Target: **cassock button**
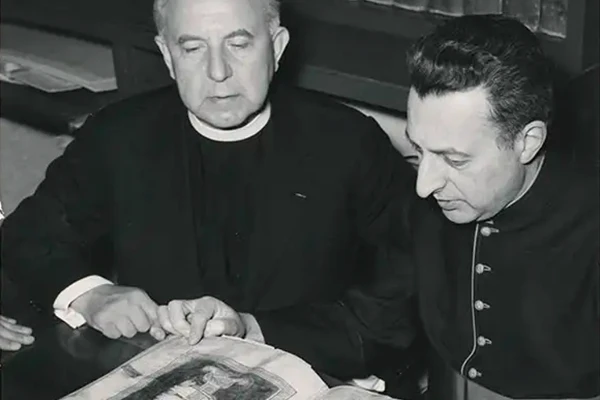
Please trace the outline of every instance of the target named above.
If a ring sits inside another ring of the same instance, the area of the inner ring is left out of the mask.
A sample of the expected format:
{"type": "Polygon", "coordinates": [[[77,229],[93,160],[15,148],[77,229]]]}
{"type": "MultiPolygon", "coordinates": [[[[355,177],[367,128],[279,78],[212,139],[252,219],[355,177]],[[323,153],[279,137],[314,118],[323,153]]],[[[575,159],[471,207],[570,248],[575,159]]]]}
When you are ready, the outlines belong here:
{"type": "Polygon", "coordinates": [[[472,379],[474,379],[481,376],[482,375],[478,370],[474,368],[470,368],[468,372],[468,377],[472,379]]]}
{"type": "Polygon", "coordinates": [[[480,229],[480,234],[485,237],[489,237],[492,233],[496,233],[500,231],[496,228],[494,228],[487,226],[485,226],[480,229]]]}
{"type": "Polygon", "coordinates": [[[488,266],[480,263],[476,265],[476,270],[477,274],[483,274],[483,273],[491,271],[491,268],[488,266]]]}
{"type": "Polygon", "coordinates": [[[489,305],[480,300],[476,300],[474,304],[474,308],[479,311],[490,307],[489,305]]]}
{"type": "Polygon", "coordinates": [[[477,344],[481,347],[486,346],[484,345],[492,344],[491,340],[488,339],[483,336],[479,336],[477,339],[477,344]]]}

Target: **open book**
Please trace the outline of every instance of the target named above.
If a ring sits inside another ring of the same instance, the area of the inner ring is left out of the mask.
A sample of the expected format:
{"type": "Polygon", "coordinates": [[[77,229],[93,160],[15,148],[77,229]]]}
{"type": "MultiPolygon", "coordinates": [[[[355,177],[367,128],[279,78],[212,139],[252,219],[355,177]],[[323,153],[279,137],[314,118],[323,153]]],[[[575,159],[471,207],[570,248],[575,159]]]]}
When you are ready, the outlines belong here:
{"type": "Polygon", "coordinates": [[[202,400],[206,399],[239,400],[381,400],[392,398],[350,386],[341,386],[329,389],[307,363],[296,356],[270,346],[232,337],[206,338],[196,345],[190,347],[185,338],[173,336],[153,346],[96,381],[63,398],[63,400],[202,400]]]}

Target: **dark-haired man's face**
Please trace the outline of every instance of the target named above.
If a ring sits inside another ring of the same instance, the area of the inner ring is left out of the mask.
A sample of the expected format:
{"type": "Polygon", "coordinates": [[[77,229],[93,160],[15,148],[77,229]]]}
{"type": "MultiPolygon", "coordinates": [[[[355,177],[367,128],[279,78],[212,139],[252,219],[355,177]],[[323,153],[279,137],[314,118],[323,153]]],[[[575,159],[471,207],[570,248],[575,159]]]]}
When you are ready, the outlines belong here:
{"type": "Polygon", "coordinates": [[[172,78],[176,80],[183,103],[197,118],[214,127],[222,129],[234,128],[242,125],[261,109],[265,101],[271,79],[288,42],[288,31],[282,27],[271,29],[264,7],[264,2],[256,0],[170,0],[165,9],[166,30],[156,40],[172,78]]]}
{"type": "Polygon", "coordinates": [[[416,190],[420,197],[425,198],[432,196],[436,199],[444,215],[450,220],[456,223],[467,223],[491,218],[513,201],[522,190],[525,182],[525,167],[522,161],[522,150],[518,145],[511,149],[498,143],[498,130],[490,120],[490,108],[487,98],[487,92],[482,88],[476,88],[471,90],[440,95],[427,95],[421,99],[413,88],[409,93],[407,120],[407,137],[418,154],[418,174],[416,190]]]}

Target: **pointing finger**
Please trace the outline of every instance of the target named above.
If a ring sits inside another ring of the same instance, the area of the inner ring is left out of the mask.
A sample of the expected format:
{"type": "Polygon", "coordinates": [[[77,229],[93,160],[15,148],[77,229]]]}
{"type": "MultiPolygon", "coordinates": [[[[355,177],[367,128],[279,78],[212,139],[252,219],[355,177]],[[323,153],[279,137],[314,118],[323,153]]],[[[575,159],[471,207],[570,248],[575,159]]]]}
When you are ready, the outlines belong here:
{"type": "Polygon", "coordinates": [[[158,305],[144,292],[142,292],[140,297],[139,304],[138,304],[146,314],[148,318],[151,322],[157,321],[157,315],[158,305]]]}
{"type": "Polygon", "coordinates": [[[157,313],[158,315],[158,320],[161,328],[168,332],[172,334],[179,335],[178,331],[176,331],[172,324],[170,320],[169,313],[167,306],[160,306],[157,313]]]}
{"type": "Polygon", "coordinates": [[[188,337],[190,333],[190,325],[186,318],[186,314],[183,308],[183,302],[178,300],[172,300],[168,305],[169,319],[177,334],[182,335],[188,337]]]}
{"type": "Polygon", "coordinates": [[[205,329],[209,321],[206,317],[206,314],[198,313],[194,313],[189,316],[191,323],[191,330],[189,338],[189,345],[195,345],[203,338],[205,329]]]}

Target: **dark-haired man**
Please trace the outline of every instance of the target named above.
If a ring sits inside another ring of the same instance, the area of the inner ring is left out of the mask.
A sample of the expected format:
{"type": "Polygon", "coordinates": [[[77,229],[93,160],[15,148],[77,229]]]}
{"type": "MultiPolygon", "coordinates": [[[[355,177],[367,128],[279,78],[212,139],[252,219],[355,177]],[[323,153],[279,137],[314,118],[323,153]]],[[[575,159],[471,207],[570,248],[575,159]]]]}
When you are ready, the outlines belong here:
{"type": "Polygon", "coordinates": [[[420,314],[432,348],[429,399],[598,399],[600,394],[599,275],[599,199],[597,174],[570,163],[559,150],[545,147],[553,112],[552,72],[535,35],[518,21],[498,16],[469,16],[451,20],[418,41],[408,54],[411,79],[406,136],[413,148],[418,174],[416,191],[427,203],[417,202],[407,217],[412,231],[407,240],[413,240],[418,268],[420,314]]]}

